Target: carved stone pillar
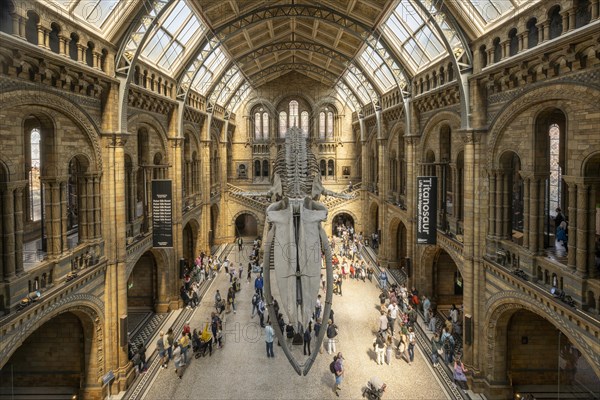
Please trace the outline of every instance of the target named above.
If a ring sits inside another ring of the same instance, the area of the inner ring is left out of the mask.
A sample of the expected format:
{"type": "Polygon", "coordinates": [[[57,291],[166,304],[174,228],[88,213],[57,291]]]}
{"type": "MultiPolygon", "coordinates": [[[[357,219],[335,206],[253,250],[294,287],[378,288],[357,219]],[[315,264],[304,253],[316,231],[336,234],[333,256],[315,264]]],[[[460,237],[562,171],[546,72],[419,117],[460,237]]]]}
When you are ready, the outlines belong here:
{"type": "Polygon", "coordinates": [[[59,54],[65,57],[68,57],[68,46],[69,38],[62,35],[59,35],[59,54]]]}
{"type": "Polygon", "coordinates": [[[522,52],[527,49],[527,47],[525,43],[525,39],[528,37],[529,31],[527,29],[518,35],[518,53],[522,52]]]}
{"type": "Polygon", "coordinates": [[[597,20],[600,14],[599,6],[600,0],[592,0],[591,3],[591,19],[592,21],[597,20]]]}
{"type": "Polygon", "coordinates": [[[576,233],[577,229],[577,186],[575,182],[571,180],[564,180],[568,183],[569,202],[568,213],[569,229],[572,233],[572,234],[568,241],[568,267],[572,270],[576,270],[576,263],[577,237],[576,233]]]}
{"type": "Polygon", "coordinates": [[[89,190],[88,192],[89,184],[89,180],[87,174],[82,176],[78,177],[78,187],[77,191],[79,199],[79,208],[78,212],[79,226],[79,241],[82,242],[88,240],[89,236],[89,190]]]}
{"type": "Polygon", "coordinates": [[[44,27],[39,24],[37,25],[38,45],[39,47],[46,48],[46,40],[45,35],[46,37],[46,31],[44,27]]]}
{"type": "Polygon", "coordinates": [[[16,272],[15,267],[15,237],[14,214],[14,188],[10,187],[5,187],[2,193],[2,217],[3,235],[2,240],[4,272],[4,280],[7,281],[12,280],[15,276],[16,272]]]}
{"type": "Polygon", "coordinates": [[[540,227],[543,220],[541,214],[544,208],[539,206],[541,200],[540,195],[542,194],[541,185],[541,180],[539,176],[533,176],[530,185],[530,211],[529,240],[529,249],[533,254],[537,254],[540,249],[541,229],[540,227]]]}
{"type": "Polygon", "coordinates": [[[94,231],[93,238],[95,239],[101,237],[102,220],[101,217],[101,174],[97,174],[92,177],[93,183],[93,197],[94,201],[93,210],[93,216],[94,214],[93,223],[94,231]]]}
{"type": "Polygon", "coordinates": [[[61,228],[61,253],[68,250],[68,213],[67,209],[68,201],[68,182],[69,181],[65,180],[60,183],[60,206],[61,228]]]}
{"type": "Polygon", "coordinates": [[[574,28],[575,23],[575,14],[570,12],[572,11],[570,10],[566,10],[568,11],[561,12],[560,14],[562,18],[563,33],[574,28]],[[573,24],[571,28],[570,24],[570,15],[568,14],[572,14],[573,20],[573,24]]]}
{"type": "Polygon", "coordinates": [[[539,41],[540,43],[548,41],[550,37],[550,33],[549,30],[550,26],[550,22],[551,21],[547,20],[539,24],[538,26],[540,26],[539,32],[541,32],[541,37],[539,41]]]}
{"type": "Polygon", "coordinates": [[[80,43],[77,43],[78,57],[78,62],[82,64],[86,64],[86,60],[85,53],[87,48],[88,47],[80,43]]]}
{"type": "Polygon", "coordinates": [[[509,186],[510,182],[510,177],[508,173],[504,173],[503,180],[503,187],[502,224],[502,238],[507,239],[512,239],[512,233],[510,229],[511,223],[510,225],[511,218],[510,214],[511,204],[511,198],[512,188],[509,186]]]}
{"type": "Polygon", "coordinates": [[[587,184],[577,184],[577,230],[575,231],[569,230],[569,236],[577,235],[576,262],[576,268],[577,274],[583,277],[587,277],[588,271],[588,238],[593,235],[593,231],[588,229],[590,225],[587,219],[591,216],[589,215],[590,203],[590,192],[591,186],[587,184]]]}
{"type": "Polygon", "coordinates": [[[510,41],[508,40],[506,40],[501,43],[502,49],[502,57],[501,59],[503,60],[509,57],[510,53],[509,51],[510,41]]]}
{"type": "Polygon", "coordinates": [[[496,182],[495,215],[495,237],[499,238],[503,238],[503,233],[502,229],[503,225],[503,191],[504,171],[496,171],[496,182]]]}
{"type": "Polygon", "coordinates": [[[14,192],[14,221],[15,231],[15,274],[20,275],[24,272],[23,263],[23,225],[24,227],[23,218],[23,191],[26,186],[18,186],[14,192]]]}
{"type": "Polygon", "coordinates": [[[489,226],[488,231],[488,235],[496,237],[496,215],[495,211],[497,206],[496,201],[496,170],[489,171],[489,197],[488,216],[489,226]]]}
{"type": "Polygon", "coordinates": [[[531,229],[530,222],[530,210],[531,188],[531,180],[529,177],[522,173],[524,185],[524,196],[523,203],[524,211],[523,209],[524,221],[524,229],[523,246],[529,250],[530,245],[529,238],[529,233],[531,229]]]}
{"type": "Polygon", "coordinates": [[[12,29],[12,34],[17,37],[22,38],[20,34],[20,17],[17,13],[12,13],[11,15],[12,29]]]}

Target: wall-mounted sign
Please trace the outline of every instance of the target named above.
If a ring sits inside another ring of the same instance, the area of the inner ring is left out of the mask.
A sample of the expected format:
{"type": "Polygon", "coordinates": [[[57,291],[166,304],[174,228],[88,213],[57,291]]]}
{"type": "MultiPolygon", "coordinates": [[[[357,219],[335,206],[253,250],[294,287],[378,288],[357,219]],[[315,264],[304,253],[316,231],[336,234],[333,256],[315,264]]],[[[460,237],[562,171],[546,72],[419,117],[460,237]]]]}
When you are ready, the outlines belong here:
{"type": "Polygon", "coordinates": [[[437,177],[433,176],[419,176],[417,179],[417,197],[416,201],[417,215],[417,244],[436,244],[437,220],[437,177]]]}
{"type": "Polygon", "coordinates": [[[152,180],[152,187],[153,241],[153,247],[173,247],[172,216],[172,184],[171,180],[152,180]]]}

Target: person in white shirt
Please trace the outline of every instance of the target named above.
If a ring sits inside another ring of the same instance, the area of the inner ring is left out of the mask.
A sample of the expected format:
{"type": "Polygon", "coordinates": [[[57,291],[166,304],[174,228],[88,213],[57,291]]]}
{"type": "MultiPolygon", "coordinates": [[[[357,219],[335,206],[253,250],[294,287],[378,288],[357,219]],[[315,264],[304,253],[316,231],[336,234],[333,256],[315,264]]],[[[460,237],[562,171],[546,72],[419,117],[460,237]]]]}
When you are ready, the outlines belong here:
{"type": "Polygon", "coordinates": [[[265,329],[265,339],[266,345],[267,357],[274,357],[273,347],[274,335],[275,334],[270,321],[267,321],[267,323],[265,329]]]}
{"type": "Polygon", "coordinates": [[[394,328],[395,324],[398,314],[399,309],[396,303],[396,302],[393,301],[388,307],[389,324],[388,328],[390,329],[390,333],[393,337],[394,333],[394,328]]]}

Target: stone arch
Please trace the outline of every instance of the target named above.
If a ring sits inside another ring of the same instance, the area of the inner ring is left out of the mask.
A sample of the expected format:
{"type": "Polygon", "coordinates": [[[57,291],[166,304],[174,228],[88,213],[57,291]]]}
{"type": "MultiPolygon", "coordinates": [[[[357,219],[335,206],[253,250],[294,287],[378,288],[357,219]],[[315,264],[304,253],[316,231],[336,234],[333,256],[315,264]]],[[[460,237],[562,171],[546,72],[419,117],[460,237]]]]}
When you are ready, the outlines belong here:
{"type": "Polygon", "coordinates": [[[405,261],[404,259],[407,255],[407,230],[406,225],[399,217],[395,217],[389,224],[389,238],[388,242],[390,246],[390,262],[399,267],[404,265],[405,261]],[[405,236],[399,239],[399,234],[404,234],[405,236]]]}
{"type": "Polygon", "coordinates": [[[422,131],[423,135],[421,141],[424,155],[426,147],[427,148],[432,135],[438,133],[442,125],[447,124],[451,128],[452,132],[456,132],[460,127],[460,115],[456,113],[448,111],[441,111],[433,116],[426,122],[422,131]]]}
{"type": "Polygon", "coordinates": [[[3,338],[2,350],[0,353],[0,368],[4,365],[29,336],[31,336],[38,328],[58,315],[68,312],[73,312],[86,317],[93,322],[94,330],[96,334],[95,346],[92,346],[92,356],[96,357],[98,361],[95,375],[99,379],[104,373],[103,355],[104,356],[102,343],[104,335],[104,306],[103,299],[93,295],[77,293],[66,296],[52,304],[26,321],[22,325],[3,338]]]}
{"type": "Polygon", "coordinates": [[[60,113],[75,123],[86,135],[94,151],[94,164],[99,172],[102,170],[102,160],[100,140],[100,133],[99,122],[94,120],[77,102],[71,101],[61,95],[49,92],[44,87],[40,87],[33,91],[16,90],[4,93],[0,99],[0,109],[7,110],[21,106],[35,106],[37,110],[50,109],[60,113]]]}
{"type": "MultiPolygon", "coordinates": [[[[152,253],[158,265],[163,265],[168,266],[170,263],[170,257],[166,249],[158,248],[152,248],[147,251],[152,253]]],[[[129,278],[135,266],[139,260],[145,253],[145,252],[138,254],[136,258],[127,261],[126,275],[126,279],[130,279],[129,278]]]]}
{"type": "Polygon", "coordinates": [[[487,380],[500,382],[506,379],[501,375],[506,373],[506,354],[504,346],[496,346],[496,342],[503,329],[505,329],[512,315],[518,310],[527,310],[545,319],[553,325],[572,342],[580,346],[581,352],[593,369],[596,375],[600,377],[600,355],[568,321],[548,305],[534,301],[527,295],[521,292],[513,291],[503,291],[495,294],[487,300],[484,309],[488,310],[483,327],[483,340],[487,342],[487,346],[484,350],[485,357],[484,362],[487,380]],[[496,368],[499,364],[502,371],[496,368]]]}
{"type": "Polygon", "coordinates": [[[285,99],[291,99],[295,97],[300,98],[306,102],[311,110],[315,110],[315,102],[309,97],[305,93],[298,91],[292,92],[287,92],[273,99],[272,103],[275,107],[276,111],[278,108],[285,99]]]}
{"type": "Polygon", "coordinates": [[[364,233],[366,238],[370,238],[372,233],[378,231],[380,227],[379,224],[379,215],[380,211],[378,202],[372,201],[369,206],[368,219],[368,223],[364,225],[368,228],[368,231],[364,233]]]}
{"type": "Polygon", "coordinates": [[[168,160],[168,136],[166,131],[164,127],[160,121],[153,116],[145,113],[139,113],[135,114],[128,119],[127,125],[130,132],[136,132],[140,129],[144,127],[153,129],[158,135],[161,142],[164,153],[165,160],[169,161],[168,160]]]}
{"type": "Polygon", "coordinates": [[[511,101],[507,102],[494,118],[490,122],[490,126],[488,144],[488,167],[492,168],[491,162],[495,159],[494,155],[498,153],[498,147],[501,142],[502,135],[510,124],[520,113],[538,106],[538,113],[549,107],[558,108],[566,115],[568,124],[569,115],[573,115],[573,107],[584,99],[589,104],[595,104],[600,103],[600,87],[588,86],[584,87],[576,83],[565,82],[561,84],[569,87],[558,90],[553,83],[539,85],[526,91],[517,98],[511,101]]]}
{"type": "Polygon", "coordinates": [[[234,237],[240,236],[240,232],[238,232],[238,224],[237,226],[238,219],[244,215],[248,215],[254,218],[256,222],[256,235],[248,235],[251,236],[260,236],[262,232],[260,228],[261,224],[261,220],[255,212],[248,210],[241,210],[233,216],[231,225],[233,230],[232,235],[234,237]]]}
{"type": "Polygon", "coordinates": [[[244,111],[244,115],[251,116],[253,110],[257,107],[264,107],[269,114],[269,118],[277,118],[277,112],[276,108],[273,103],[269,100],[263,97],[257,97],[250,100],[245,104],[244,111]]]}
{"type": "Polygon", "coordinates": [[[600,152],[594,152],[584,157],[581,168],[581,176],[597,176],[594,173],[600,176],[600,152]]]}
{"type": "Polygon", "coordinates": [[[18,178],[17,177],[14,164],[11,161],[8,157],[0,152],[0,168],[4,170],[5,177],[9,182],[14,180],[18,178]]]}

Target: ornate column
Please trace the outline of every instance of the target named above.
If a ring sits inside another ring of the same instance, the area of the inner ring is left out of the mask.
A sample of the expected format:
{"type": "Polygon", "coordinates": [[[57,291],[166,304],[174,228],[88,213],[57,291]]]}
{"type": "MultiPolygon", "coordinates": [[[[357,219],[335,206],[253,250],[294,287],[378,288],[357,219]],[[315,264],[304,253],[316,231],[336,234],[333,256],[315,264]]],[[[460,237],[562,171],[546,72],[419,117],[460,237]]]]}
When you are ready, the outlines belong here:
{"type": "Polygon", "coordinates": [[[101,173],[97,173],[92,176],[93,186],[93,224],[94,230],[93,237],[94,239],[102,237],[102,230],[101,207],[101,173]]]}
{"type": "Polygon", "coordinates": [[[542,220],[540,216],[541,209],[540,205],[540,201],[541,187],[540,189],[541,180],[539,176],[535,175],[531,178],[530,187],[530,210],[529,223],[529,249],[534,254],[538,254],[540,247],[540,239],[541,237],[540,224],[542,220]]]}
{"type": "Polygon", "coordinates": [[[77,43],[78,55],[78,62],[82,64],[86,64],[86,61],[85,52],[87,48],[88,47],[80,43],[77,43]]]}
{"type": "Polygon", "coordinates": [[[20,275],[24,272],[23,263],[23,225],[24,227],[23,218],[23,190],[25,189],[27,182],[25,181],[16,187],[14,193],[14,209],[15,243],[15,274],[20,275]]]}
{"type": "Polygon", "coordinates": [[[598,0],[592,0],[591,3],[591,19],[592,21],[597,20],[600,14],[599,9],[599,5],[600,1],[598,0]]]}
{"type": "Polygon", "coordinates": [[[46,31],[44,27],[40,24],[37,25],[38,45],[39,47],[46,48],[46,40],[45,35],[46,37],[46,31]]]}
{"type": "Polygon", "coordinates": [[[571,236],[568,241],[568,266],[572,271],[576,270],[577,235],[577,200],[577,185],[573,179],[564,179],[568,186],[569,200],[568,213],[569,229],[571,232],[571,236]]]}
{"type": "Polygon", "coordinates": [[[68,46],[69,38],[65,36],[59,34],[59,54],[65,57],[68,57],[68,46]]]}
{"type": "Polygon", "coordinates": [[[530,222],[530,214],[531,184],[531,180],[529,174],[521,172],[523,178],[524,190],[523,207],[524,225],[523,229],[524,233],[523,238],[523,246],[529,250],[530,245],[529,238],[529,233],[531,229],[530,222]]]}
{"type": "Polygon", "coordinates": [[[570,242],[570,237],[576,235],[577,239],[576,258],[576,268],[577,274],[583,277],[587,277],[588,273],[588,238],[593,237],[593,232],[588,229],[590,224],[588,220],[590,216],[589,214],[590,204],[590,193],[591,185],[583,183],[577,185],[577,230],[573,231],[569,228],[569,240],[570,242]]]}
{"type": "Polygon", "coordinates": [[[511,218],[510,214],[511,204],[511,198],[512,188],[509,186],[510,182],[510,176],[508,173],[504,173],[503,180],[503,186],[502,223],[501,227],[502,235],[503,239],[512,239],[512,232],[510,228],[511,224],[510,225],[511,218]]]}
{"type": "Polygon", "coordinates": [[[518,53],[522,52],[527,49],[527,47],[525,43],[525,38],[529,37],[528,36],[529,30],[527,29],[525,29],[522,33],[518,34],[518,53]]]}
{"type": "Polygon", "coordinates": [[[538,24],[538,30],[541,35],[539,42],[540,43],[542,43],[548,41],[550,36],[549,33],[549,28],[550,22],[551,21],[547,20],[538,24]]]}
{"type": "Polygon", "coordinates": [[[488,230],[488,235],[495,237],[496,235],[496,215],[495,211],[498,205],[496,203],[496,171],[492,170],[488,172],[489,176],[489,196],[488,217],[488,221],[489,225],[488,230]]]}
{"type": "Polygon", "coordinates": [[[67,209],[68,201],[68,178],[66,178],[60,182],[60,207],[61,229],[61,253],[68,250],[68,213],[67,209]]]}
{"type": "Polygon", "coordinates": [[[502,50],[502,57],[501,59],[503,60],[509,57],[510,52],[509,49],[510,41],[508,40],[504,40],[506,41],[501,42],[502,50]]]}
{"type": "MultiPolygon", "coordinates": [[[[47,237],[47,252],[49,257],[59,257],[63,248],[62,238],[63,240],[63,220],[61,194],[61,186],[63,182],[58,178],[53,177],[49,178],[42,177],[41,181],[43,185],[45,204],[45,217],[43,222],[45,225],[45,230],[47,237]]],[[[66,226],[64,232],[66,233],[66,226]]],[[[66,215],[66,206],[65,213],[66,215]]]]}
{"type": "Polygon", "coordinates": [[[504,198],[503,190],[504,172],[500,170],[496,170],[496,188],[495,211],[496,216],[495,219],[495,238],[503,238],[503,230],[502,232],[503,224],[503,196],[504,198]]]}
{"type": "Polygon", "coordinates": [[[3,257],[4,268],[3,269],[5,282],[11,280],[16,276],[15,253],[15,237],[14,214],[14,188],[9,185],[7,185],[2,193],[2,219],[3,235],[2,239],[3,257]]]}
{"type": "MultiPolygon", "coordinates": [[[[570,19],[569,15],[571,10],[565,10],[567,11],[560,12],[560,14],[562,18],[562,25],[563,29],[562,34],[563,34],[569,30],[570,30],[574,29],[569,26],[570,19]]],[[[575,15],[573,12],[573,28],[574,26],[575,15]]]]}
{"type": "Polygon", "coordinates": [[[22,38],[20,34],[20,16],[16,13],[12,13],[11,15],[10,13],[12,25],[12,34],[17,37],[22,38]]]}

